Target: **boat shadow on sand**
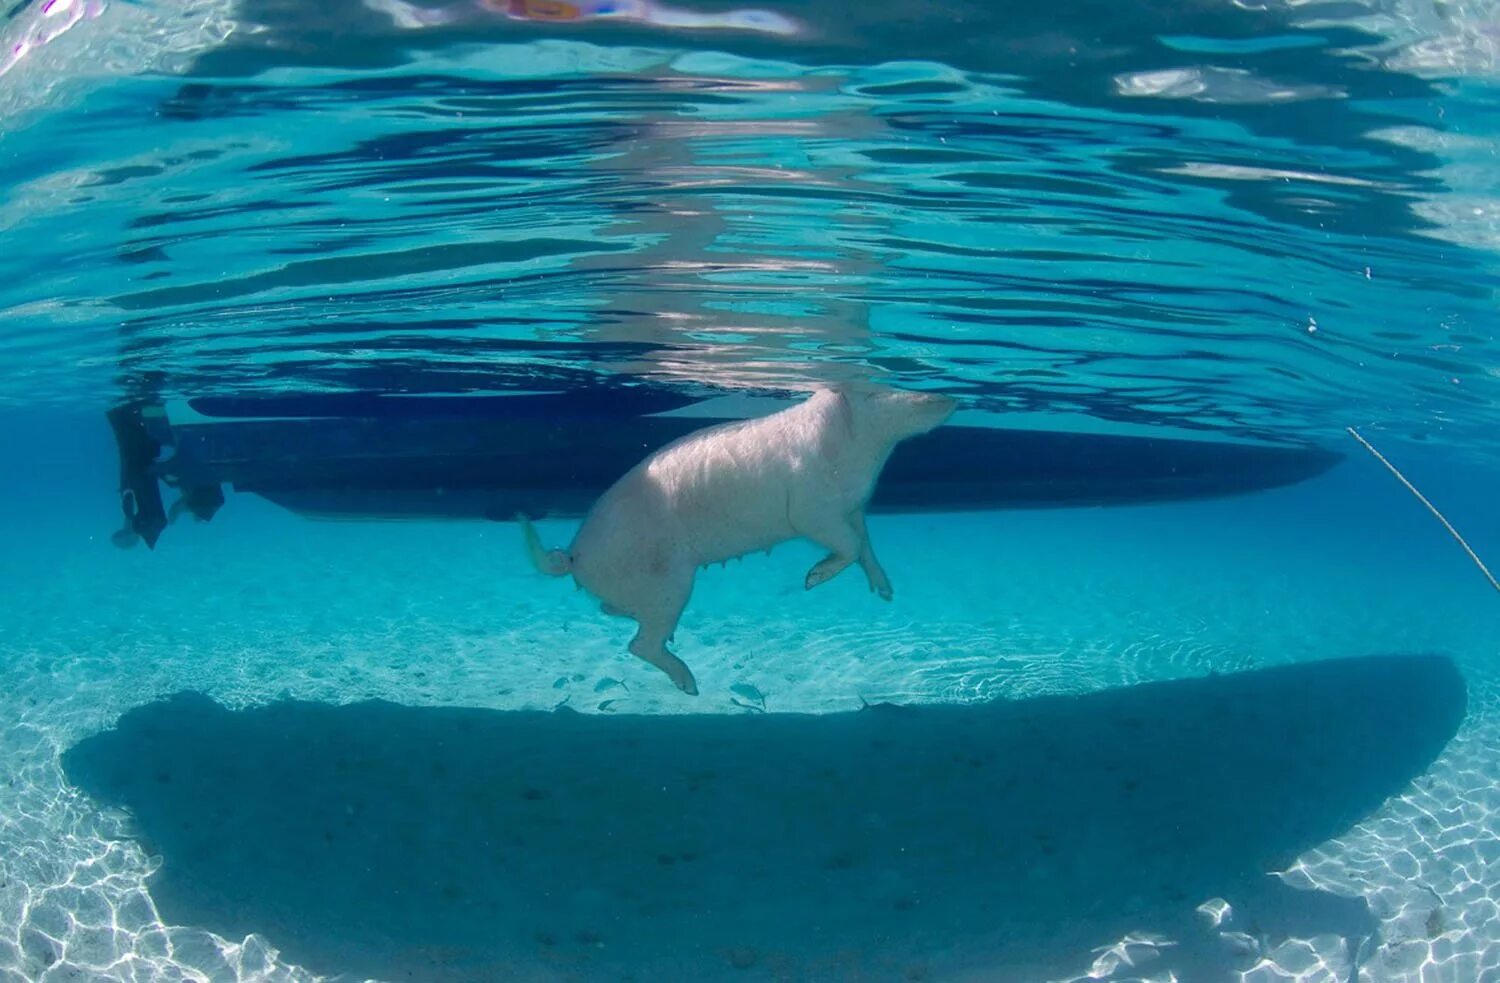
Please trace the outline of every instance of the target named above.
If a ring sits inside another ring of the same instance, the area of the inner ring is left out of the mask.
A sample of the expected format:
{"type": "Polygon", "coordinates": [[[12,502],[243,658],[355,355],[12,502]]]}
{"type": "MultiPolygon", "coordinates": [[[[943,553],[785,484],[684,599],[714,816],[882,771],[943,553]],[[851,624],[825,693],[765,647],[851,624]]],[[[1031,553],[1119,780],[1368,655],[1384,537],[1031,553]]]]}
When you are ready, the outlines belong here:
{"type": "Polygon", "coordinates": [[[1163,933],[1180,943],[1160,951],[1153,967],[1211,981],[1256,961],[1251,947],[1230,945],[1193,910],[1216,896],[1235,905],[1228,927],[1266,942],[1335,932],[1356,947],[1375,930],[1364,901],[1291,888],[1267,874],[1357,822],[1424,772],[1455,732],[1465,710],[1466,688],[1453,663],[1441,657],[1395,656],[1331,661],[1072,696],[961,706],[874,707],[829,715],[639,716],[285,702],[234,712],[191,692],[136,709],[64,755],[69,780],[102,803],[126,808],[146,849],[163,858],[150,890],[166,923],[204,927],[235,941],[258,932],[293,962],[333,976],[428,980],[675,979],[1042,979],[1086,972],[1098,952],[1134,930],[1163,933]]]}

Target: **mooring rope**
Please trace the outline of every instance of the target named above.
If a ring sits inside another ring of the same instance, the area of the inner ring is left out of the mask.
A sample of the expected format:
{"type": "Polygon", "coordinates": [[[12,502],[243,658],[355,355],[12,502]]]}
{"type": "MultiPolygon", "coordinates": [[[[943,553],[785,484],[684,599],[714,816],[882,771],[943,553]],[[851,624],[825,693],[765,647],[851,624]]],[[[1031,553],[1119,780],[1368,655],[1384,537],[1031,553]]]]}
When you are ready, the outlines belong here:
{"type": "Polygon", "coordinates": [[[1346,427],[1348,432],[1401,481],[1404,486],[1436,517],[1465,551],[1473,562],[1489,581],[1492,587],[1500,592],[1500,583],[1452,524],[1447,519],[1405,476],[1353,427],[1346,427]]]}

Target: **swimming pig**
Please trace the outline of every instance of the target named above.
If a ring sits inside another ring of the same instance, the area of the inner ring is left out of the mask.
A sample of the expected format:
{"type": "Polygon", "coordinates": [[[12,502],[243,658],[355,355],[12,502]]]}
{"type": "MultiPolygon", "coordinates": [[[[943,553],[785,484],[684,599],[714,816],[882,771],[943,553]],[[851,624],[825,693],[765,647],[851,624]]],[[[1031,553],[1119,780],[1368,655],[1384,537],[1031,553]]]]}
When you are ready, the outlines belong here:
{"type": "Polygon", "coordinates": [[[892,587],[874,554],[866,530],[864,510],[883,465],[898,441],[935,429],[953,413],[955,401],[941,395],[841,387],[819,391],[800,404],[762,418],[714,426],[686,436],[652,454],[612,485],[594,504],[567,551],[545,549],[530,522],[520,516],[530,556],[540,571],[556,577],[571,573],[578,585],[599,599],[606,614],[633,618],[640,626],[628,651],[665,672],[684,693],[697,694],[696,682],[689,668],[666,648],[689,598],[697,569],[802,536],[828,549],[828,555],[812,567],[804,580],[807,590],[827,581],[856,561],[865,572],[871,589],[889,601],[892,587]]]}

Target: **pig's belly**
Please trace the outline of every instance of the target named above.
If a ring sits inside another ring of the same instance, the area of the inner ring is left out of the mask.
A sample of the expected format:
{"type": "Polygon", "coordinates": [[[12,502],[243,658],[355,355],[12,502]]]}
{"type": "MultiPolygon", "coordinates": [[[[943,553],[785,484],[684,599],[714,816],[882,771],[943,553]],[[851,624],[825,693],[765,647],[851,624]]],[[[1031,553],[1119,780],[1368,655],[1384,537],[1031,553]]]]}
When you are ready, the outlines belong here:
{"type": "Polygon", "coordinates": [[[786,497],[783,491],[766,489],[759,492],[748,490],[733,496],[721,496],[683,503],[678,516],[687,543],[698,565],[706,565],[765,550],[797,536],[787,512],[786,497]]]}

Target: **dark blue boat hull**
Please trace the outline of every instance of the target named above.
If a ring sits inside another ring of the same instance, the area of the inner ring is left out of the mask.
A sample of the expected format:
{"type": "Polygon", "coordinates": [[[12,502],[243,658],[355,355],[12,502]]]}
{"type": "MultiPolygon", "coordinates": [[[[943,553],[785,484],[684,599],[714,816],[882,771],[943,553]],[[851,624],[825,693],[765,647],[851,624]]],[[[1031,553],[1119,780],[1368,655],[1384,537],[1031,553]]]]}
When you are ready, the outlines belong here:
{"type": "MultiPolygon", "coordinates": [[[[734,418],[656,415],[691,406],[690,399],[647,393],[626,399],[592,400],[571,394],[441,398],[341,397],[194,401],[194,421],[152,423],[157,439],[176,448],[169,461],[153,465],[155,476],[181,487],[228,485],[307,515],[352,518],[512,518],[518,511],[539,516],[581,516],[601,492],[650,452],[692,431],[734,418]]],[[[1325,471],[1341,457],[1322,449],[1120,435],[949,425],[900,445],[888,462],[870,507],[877,513],[1116,505],[1243,494],[1302,481],[1325,471]]]]}

